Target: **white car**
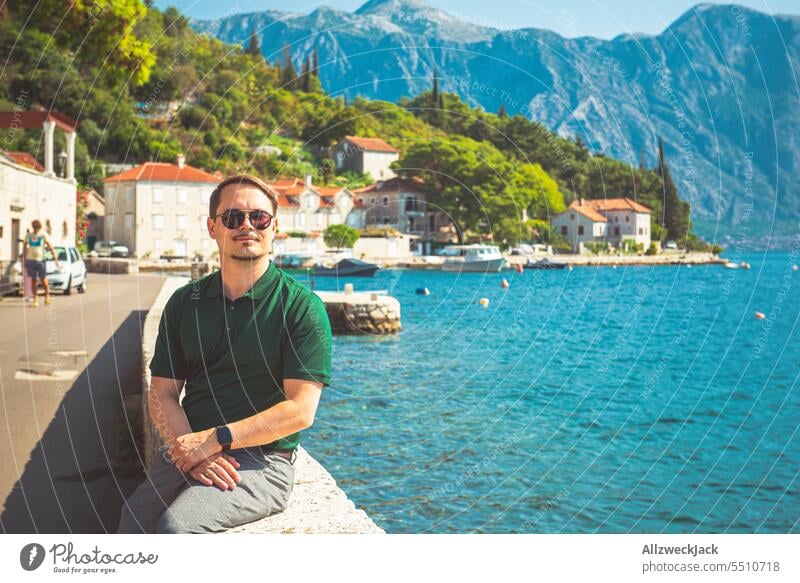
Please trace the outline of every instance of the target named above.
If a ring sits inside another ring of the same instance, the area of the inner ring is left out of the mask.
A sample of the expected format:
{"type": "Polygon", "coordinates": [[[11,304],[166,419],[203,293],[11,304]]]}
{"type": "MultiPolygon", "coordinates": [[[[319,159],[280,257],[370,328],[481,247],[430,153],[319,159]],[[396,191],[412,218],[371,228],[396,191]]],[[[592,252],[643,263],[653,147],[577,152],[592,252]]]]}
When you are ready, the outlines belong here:
{"type": "Polygon", "coordinates": [[[124,245],[120,244],[116,241],[97,241],[94,246],[94,250],[98,256],[117,257],[128,257],[130,254],[128,247],[124,245]]]}
{"type": "Polygon", "coordinates": [[[80,293],[85,293],[87,286],[87,269],[79,251],[74,247],[54,246],[53,248],[59,260],[59,266],[57,270],[53,256],[48,250],[45,254],[46,274],[51,291],[61,291],[66,295],[71,294],[73,287],[80,293]]]}
{"type": "Polygon", "coordinates": [[[678,244],[674,241],[667,241],[664,246],[665,249],[676,250],[678,249],[678,244]]]}

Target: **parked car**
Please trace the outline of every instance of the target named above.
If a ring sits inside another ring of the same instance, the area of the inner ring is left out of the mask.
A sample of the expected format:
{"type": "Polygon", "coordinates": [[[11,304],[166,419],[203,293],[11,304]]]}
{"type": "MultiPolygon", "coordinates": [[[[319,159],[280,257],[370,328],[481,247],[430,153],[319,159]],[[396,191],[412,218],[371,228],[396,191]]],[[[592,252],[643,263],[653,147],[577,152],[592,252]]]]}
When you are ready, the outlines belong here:
{"type": "Polygon", "coordinates": [[[61,291],[66,295],[71,294],[73,287],[80,293],[85,293],[87,286],[87,269],[79,251],[75,247],[53,246],[61,266],[57,269],[52,255],[49,250],[45,252],[46,274],[51,291],[61,291]]]}
{"type": "Polygon", "coordinates": [[[120,244],[116,241],[98,241],[95,243],[94,250],[98,256],[123,257],[129,257],[130,252],[127,246],[120,244]]]}
{"type": "Polygon", "coordinates": [[[516,256],[525,256],[533,254],[534,250],[532,246],[528,244],[519,244],[519,245],[511,249],[511,255],[516,256]]]}
{"type": "Polygon", "coordinates": [[[667,241],[664,246],[664,249],[678,250],[678,244],[674,241],[667,241]]]}

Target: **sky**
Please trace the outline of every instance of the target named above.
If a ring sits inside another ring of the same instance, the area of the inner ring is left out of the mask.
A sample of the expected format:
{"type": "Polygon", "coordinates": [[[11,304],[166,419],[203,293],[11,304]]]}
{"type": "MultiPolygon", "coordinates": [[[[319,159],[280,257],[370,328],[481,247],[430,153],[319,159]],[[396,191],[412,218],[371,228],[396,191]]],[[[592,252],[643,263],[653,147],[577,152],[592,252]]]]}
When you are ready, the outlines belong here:
{"type": "MultiPolygon", "coordinates": [[[[426,1],[444,11],[476,24],[502,29],[533,27],[552,30],[566,37],[591,36],[608,39],[623,33],[637,33],[658,34],[689,8],[698,3],[684,0],[430,0],[426,1]]],[[[155,5],[161,9],[173,5],[192,18],[212,19],[232,11],[244,13],[272,9],[290,12],[310,12],[321,5],[352,12],[367,0],[334,0],[319,2],[304,0],[234,0],[227,2],[216,0],[156,0],[155,5]]],[[[772,14],[800,14],[800,0],[740,0],[734,3],[772,14]]],[[[710,0],[706,3],[727,4],[731,2],[710,0]]]]}

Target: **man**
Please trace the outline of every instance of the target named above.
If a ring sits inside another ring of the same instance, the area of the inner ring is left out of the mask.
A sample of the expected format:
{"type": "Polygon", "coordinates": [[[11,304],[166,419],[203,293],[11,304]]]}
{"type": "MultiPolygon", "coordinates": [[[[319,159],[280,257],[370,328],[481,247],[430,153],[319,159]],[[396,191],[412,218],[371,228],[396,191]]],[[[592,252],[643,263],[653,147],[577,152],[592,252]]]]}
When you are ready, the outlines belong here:
{"type": "Polygon", "coordinates": [[[25,261],[25,268],[31,283],[33,298],[33,307],[38,307],[38,293],[37,279],[41,282],[45,292],[45,304],[51,304],[49,286],[46,274],[45,247],[50,250],[55,262],[56,268],[60,268],[59,260],[46,233],[42,229],[41,222],[37,218],[32,223],[33,232],[26,234],[23,244],[23,257],[25,261]]]}
{"type": "Polygon", "coordinates": [[[330,383],[331,329],[323,303],[314,293],[275,266],[268,257],[277,226],[277,198],[273,189],[254,176],[243,175],[225,179],[212,193],[206,228],[219,247],[221,269],[175,291],[164,308],[151,367],[152,378],[148,401],[149,412],[166,445],[153,461],[146,481],[136,489],[123,508],[118,533],[178,533],[217,532],[285,510],[293,487],[294,463],[300,431],[312,425],[323,387],[330,383]]]}

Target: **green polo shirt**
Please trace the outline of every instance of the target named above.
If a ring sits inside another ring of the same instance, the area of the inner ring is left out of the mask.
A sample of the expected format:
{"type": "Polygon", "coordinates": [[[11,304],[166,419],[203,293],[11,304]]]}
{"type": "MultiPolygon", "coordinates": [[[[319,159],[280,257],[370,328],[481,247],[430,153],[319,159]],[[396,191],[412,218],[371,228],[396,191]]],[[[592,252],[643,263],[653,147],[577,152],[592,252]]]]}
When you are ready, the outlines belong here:
{"type": "MultiPolygon", "coordinates": [[[[194,432],[234,422],[261,412],[286,399],[283,390],[283,379],[305,379],[330,385],[332,340],[330,324],[322,300],[313,292],[270,262],[269,267],[248,292],[231,302],[224,294],[219,270],[178,289],[168,301],[163,311],[150,371],[155,376],[185,380],[185,395],[181,403],[194,432]]],[[[291,449],[299,444],[298,432],[267,445],[279,449],[291,449]]]]}

